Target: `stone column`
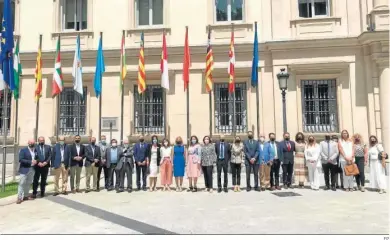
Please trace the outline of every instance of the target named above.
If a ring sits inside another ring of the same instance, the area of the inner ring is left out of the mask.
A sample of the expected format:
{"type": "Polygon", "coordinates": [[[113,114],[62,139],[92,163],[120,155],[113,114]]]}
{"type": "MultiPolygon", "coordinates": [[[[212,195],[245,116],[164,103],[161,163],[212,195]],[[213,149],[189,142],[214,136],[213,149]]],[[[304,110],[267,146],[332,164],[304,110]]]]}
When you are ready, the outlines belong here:
{"type": "Polygon", "coordinates": [[[379,84],[380,86],[379,91],[380,89],[380,108],[381,128],[382,132],[381,133],[382,143],[384,148],[386,152],[390,152],[390,94],[390,70],[388,66],[384,67],[380,74],[379,84]]]}
{"type": "Polygon", "coordinates": [[[373,0],[373,8],[376,9],[374,8],[379,8],[383,6],[388,6],[388,0],[373,0]]]}

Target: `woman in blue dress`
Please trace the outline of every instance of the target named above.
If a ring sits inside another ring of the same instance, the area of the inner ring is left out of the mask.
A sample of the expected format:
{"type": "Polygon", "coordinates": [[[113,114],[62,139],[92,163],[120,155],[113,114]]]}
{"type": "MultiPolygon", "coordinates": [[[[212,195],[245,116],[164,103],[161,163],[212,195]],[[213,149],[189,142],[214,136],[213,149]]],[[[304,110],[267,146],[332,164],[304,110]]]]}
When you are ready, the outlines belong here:
{"type": "Polygon", "coordinates": [[[176,185],[176,191],[182,191],[182,187],[184,174],[185,170],[185,159],[186,153],[181,136],[176,138],[176,143],[174,147],[173,162],[173,171],[175,179],[176,185]]]}

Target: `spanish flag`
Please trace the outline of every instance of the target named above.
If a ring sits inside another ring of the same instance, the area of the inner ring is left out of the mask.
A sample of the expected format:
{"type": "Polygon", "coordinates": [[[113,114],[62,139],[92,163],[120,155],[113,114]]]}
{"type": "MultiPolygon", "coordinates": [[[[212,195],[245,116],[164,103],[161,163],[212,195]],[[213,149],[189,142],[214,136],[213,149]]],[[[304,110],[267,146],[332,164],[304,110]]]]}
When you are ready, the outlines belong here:
{"type": "Polygon", "coordinates": [[[121,48],[120,66],[120,92],[124,91],[123,90],[124,82],[125,77],[126,79],[127,71],[126,59],[125,48],[125,33],[124,31],[122,35],[121,48]]]}
{"type": "MultiPolygon", "coordinates": [[[[41,40],[40,41],[36,60],[35,77],[36,81],[35,82],[35,99],[37,102],[42,95],[42,61],[41,44],[41,40]]],[[[41,35],[40,38],[41,39],[41,35]]]]}

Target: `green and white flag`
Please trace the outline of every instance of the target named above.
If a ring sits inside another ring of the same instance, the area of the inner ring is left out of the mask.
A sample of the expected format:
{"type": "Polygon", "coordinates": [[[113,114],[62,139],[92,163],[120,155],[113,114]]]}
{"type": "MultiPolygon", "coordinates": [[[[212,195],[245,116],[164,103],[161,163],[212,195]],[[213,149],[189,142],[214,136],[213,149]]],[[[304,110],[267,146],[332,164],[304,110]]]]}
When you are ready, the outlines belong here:
{"type": "Polygon", "coordinates": [[[19,40],[18,38],[14,53],[14,62],[13,66],[14,70],[14,77],[15,87],[14,92],[13,90],[15,100],[19,99],[20,89],[20,77],[22,73],[22,66],[20,62],[19,47],[19,40]]]}

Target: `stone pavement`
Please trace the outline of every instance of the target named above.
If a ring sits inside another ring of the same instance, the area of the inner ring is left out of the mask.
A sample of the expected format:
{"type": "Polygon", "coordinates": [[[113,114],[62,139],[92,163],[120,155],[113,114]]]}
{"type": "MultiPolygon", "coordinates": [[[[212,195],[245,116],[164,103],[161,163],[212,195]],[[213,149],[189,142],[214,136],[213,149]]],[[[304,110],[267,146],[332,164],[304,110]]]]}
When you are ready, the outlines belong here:
{"type": "MultiPolygon", "coordinates": [[[[55,197],[51,196],[26,202],[19,205],[14,204],[15,196],[0,200],[0,233],[14,234],[18,233],[33,234],[143,234],[151,233],[162,234],[304,234],[389,234],[389,194],[379,194],[375,192],[351,192],[313,191],[309,189],[288,189],[276,193],[296,193],[302,196],[284,197],[279,197],[270,192],[245,192],[235,193],[231,190],[227,193],[210,193],[202,191],[196,193],[178,192],[147,192],[119,193],[102,191],[98,192],[63,195],[55,197]]],[[[241,186],[245,186],[245,174],[243,174],[241,186]]],[[[201,177],[198,186],[203,187],[203,177],[201,177]]],[[[216,186],[216,174],[214,174],[214,186],[216,186]]],[[[185,179],[185,187],[189,182],[185,179]]],[[[82,178],[82,185],[86,182],[82,178]]]]}

